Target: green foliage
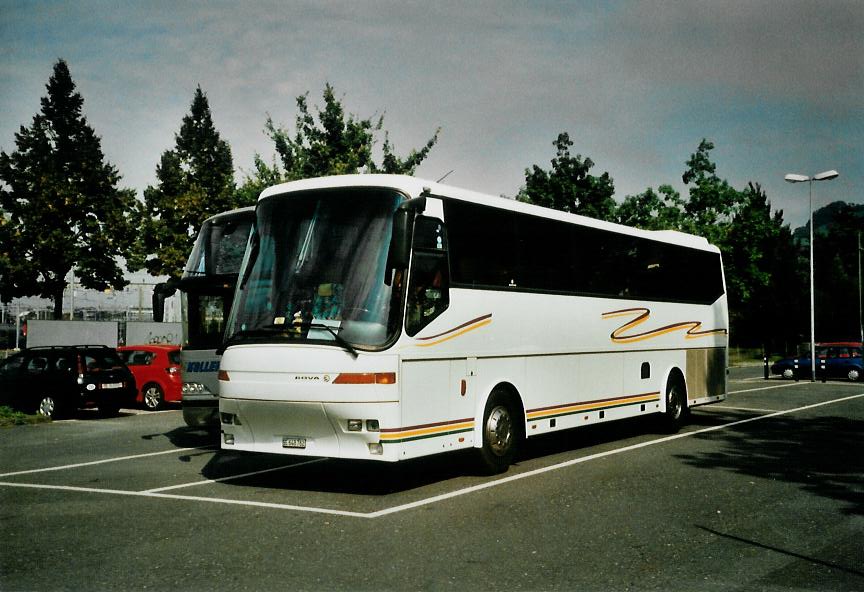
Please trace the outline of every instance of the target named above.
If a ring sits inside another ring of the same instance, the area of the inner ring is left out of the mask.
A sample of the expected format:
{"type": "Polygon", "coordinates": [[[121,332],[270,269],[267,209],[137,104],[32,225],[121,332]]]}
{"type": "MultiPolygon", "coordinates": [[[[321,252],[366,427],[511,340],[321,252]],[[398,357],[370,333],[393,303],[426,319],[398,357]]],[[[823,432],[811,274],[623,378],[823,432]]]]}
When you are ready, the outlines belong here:
{"type": "Polygon", "coordinates": [[[281,183],[285,181],[284,176],[278,164],[275,160],[269,165],[262,159],[260,155],[255,154],[254,159],[254,171],[252,174],[248,173],[244,173],[244,180],[237,189],[235,195],[235,201],[239,207],[251,205],[254,205],[261,192],[268,187],[281,183]]]}
{"type": "Polygon", "coordinates": [[[183,119],[180,130],[175,136],[175,148],[164,152],[156,169],[157,185],[147,187],[144,192],[144,204],[137,214],[139,231],[134,256],[128,263],[131,269],[145,267],[152,275],[166,275],[178,279],[194,243],[194,237],[204,220],[213,215],[239,206],[233,180],[233,165],[230,147],[220,136],[214,125],[207,98],[199,86],[196,90],[189,113],[183,119]]]}
{"type": "Polygon", "coordinates": [[[557,151],[556,157],[551,161],[551,170],[546,171],[535,165],[525,171],[526,182],[517,195],[517,200],[563,211],[605,220],[614,220],[616,207],[613,197],[615,185],[607,172],[598,177],[589,174],[589,170],[595,165],[589,157],[582,160],[581,155],[571,156],[569,149],[573,144],[566,132],[560,134],[554,143],[557,151]]]}
{"type": "Polygon", "coordinates": [[[317,117],[311,112],[308,103],[308,93],[296,98],[298,112],[293,136],[286,130],[275,125],[269,116],[264,129],[273,141],[283,167],[282,178],[287,181],[321,176],[360,173],[412,174],[436,144],[440,130],[436,130],[434,134],[420,150],[412,150],[406,158],[395,156],[387,131],[382,148],[383,154],[381,164],[375,162],[373,152],[376,134],[383,129],[383,115],[375,119],[359,119],[353,115],[346,115],[341,102],[336,97],[333,89],[328,83],[323,91],[324,109],[316,109],[317,117]]]}
{"type": "Polygon", "coordinates": [[[51,421],[50,418],[38,415],[29,415],[6,406],[0,406],[0,428],[6,428],[19,425],[29,425],[41,423],[47,423],[51,421]]]}
{"type": "Polygon", "coordinates": [[[807,304],[805,266],[801,265],[789,226],[784,224],[782,210],[772,213],[770,201],[759,184],[750,183],[743,192],[740,204],[730,227],[724,252],[731,322],[737,343],[762,344],[769,350],[789,350],[798,342],[805,331],[808,308],[807,304]]]}
{"type": "Polygon", "coordinates": [[[617,209],[617,219],[619,223],[648,230],[678,230],[684,225],[684,203],[678,192],[668,185],[661,185],[656,193],[650,186],[644,193],[633,196],[627,196],[617,209]]]}
{"type": "MultiPolygon", "coordinates": [[[[815,231],[814,244],[814,254],[816,321],[817,340],[860,340],[858,272],[858,253],[859,235],[864,233],[864,205],[836,202],[814,212],[815,231]]],[[[805,243],[804,249],[809,257],[809,249],[805,243]]],[[[805,258],[801,267],[808,266],[805,258]]]]}
{"type": "Polygon", "coordinates": [[[1,292],[5,301],[17,296],[37,295],[54,300],[54,318],[62,315],[62,296],[68,272],[74,268],[83,287],[96,289],[121,288],[126,284],[116,258],[127,254],[131,241],[129,214],[135,202],[134,191],[117,188],[120,177],[115,167],[105,161],[100,141],[82,113],[83,98],[76,90],[66,62],[58,59],[47,85],[47,95],[41,99],[41,112],[35,115],[29,129],[22,126],[16,136],[16,151],[10,154],[0,153],[0,204],[4,219],[0,227],[3,249],[0,254],[1,292]]]}
{"type": "Polygon", "coordinates": [[[731,187],[726,180],[719,178],[716,174],[716,165],[708,158],[715,145],[704,138],[696,151],[686,163],[687,168],[682,177],[683,182],[689,186],[689,198],[684,207],[682,230],[705,237],[712,243],[723,248],[734,216],[743,200],[742,193],[731,187]]]}

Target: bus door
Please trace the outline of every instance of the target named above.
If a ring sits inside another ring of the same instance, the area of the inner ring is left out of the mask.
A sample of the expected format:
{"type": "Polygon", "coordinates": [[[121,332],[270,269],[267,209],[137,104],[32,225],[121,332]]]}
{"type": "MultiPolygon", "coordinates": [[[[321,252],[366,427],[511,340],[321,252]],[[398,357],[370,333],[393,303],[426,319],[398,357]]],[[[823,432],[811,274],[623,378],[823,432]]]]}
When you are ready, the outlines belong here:
{"type": "Polygon", "coordinates": [[[420,336],[402,363],[402,426],[422,426],[417,435],[422,431],[429,441],[412,448],[411,456],[471,445],[471,431],[465,424],[474,420],[474,394],[471,388],[471,376],[476,360],[469,360],[465,354],[455,355],[445,335],[437,336],[434,327],[439,326],[446,331],[446,312],[450,306],[449,277],[446,232],[443,222],[435,217],[417,216],[414,227],[414,239],[406,302],[405,331],[409,337],[420,336]]]}

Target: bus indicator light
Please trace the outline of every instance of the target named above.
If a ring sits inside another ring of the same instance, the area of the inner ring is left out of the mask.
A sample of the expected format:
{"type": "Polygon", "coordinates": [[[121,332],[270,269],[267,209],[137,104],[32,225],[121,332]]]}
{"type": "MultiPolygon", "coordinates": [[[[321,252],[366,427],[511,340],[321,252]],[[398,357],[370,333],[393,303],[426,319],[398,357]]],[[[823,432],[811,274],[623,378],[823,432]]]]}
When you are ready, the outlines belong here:
{"type": "Polygon", "coordinates": [[[387,385],[396,383],[396,372],[380,372],[378,373],[341,373],[333,380],[333,384],[378,384],[387,385]]]}

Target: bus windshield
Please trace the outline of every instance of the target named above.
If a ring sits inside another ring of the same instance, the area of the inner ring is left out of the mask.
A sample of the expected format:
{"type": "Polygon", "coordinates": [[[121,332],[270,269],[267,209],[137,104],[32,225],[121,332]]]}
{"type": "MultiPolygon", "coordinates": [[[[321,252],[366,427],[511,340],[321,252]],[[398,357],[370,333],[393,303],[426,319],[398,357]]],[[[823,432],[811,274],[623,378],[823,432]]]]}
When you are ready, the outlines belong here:
{"type": "Polygon", "coordinates": [[[221,344],[227,318],[231,305],[238,275],[254,220],[254,207],[248,207],[219,214],[208,219],[202,224],[179,285],[184,297],[183,314],[184,339],[183,344],[185,349],[217,349],[221,344]]]}
{"type": "Polygon", "coordinates": [[[250,244],[249,258],[244,267],[226,337],[235,344],[238,340],[273,341],[295,340],[350,343],[361,348],[379,348],[388,343],[398,329],[398,295],[385,279],[394,212],[404,197],[394,190],[340,189],[265,198],[258,205],[256,232],[250,244]]]}
{"type": "Polygon", "coordinates": [[[184,271],[184,277],[194,277],[238,274],[249,235],[253,219],[250,211],[248,215],[208,219],[202,226],[184,271]]]}

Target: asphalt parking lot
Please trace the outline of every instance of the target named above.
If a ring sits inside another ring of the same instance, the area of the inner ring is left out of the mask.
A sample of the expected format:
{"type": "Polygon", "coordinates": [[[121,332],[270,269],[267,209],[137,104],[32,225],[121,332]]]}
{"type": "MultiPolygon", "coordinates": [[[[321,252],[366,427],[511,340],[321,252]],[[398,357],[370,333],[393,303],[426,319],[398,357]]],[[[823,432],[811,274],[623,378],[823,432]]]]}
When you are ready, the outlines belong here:
{"type": "Polygon", "coordinates": [[[843,382],[815,383],[760,379],[761,368],[732,370],[729,397],[724,403],[694,410],[691,423],[677,435],[660,434],[649,421],[631,421],[555,434],[530,443],[522,457],[506,474],[495,477],[478,476],[465,456],[451,455],[394,465],[219,452],[214,435],[184,427],[179,409],[156,413],[130,413],[105,420],[83,411],[73,420],[0,430],[0,590],[864,590],[864,384],[843,382]]]}

